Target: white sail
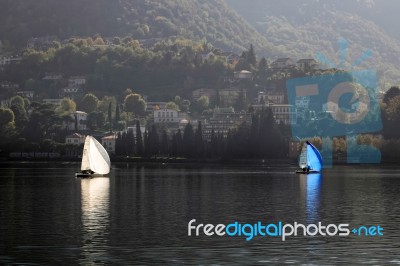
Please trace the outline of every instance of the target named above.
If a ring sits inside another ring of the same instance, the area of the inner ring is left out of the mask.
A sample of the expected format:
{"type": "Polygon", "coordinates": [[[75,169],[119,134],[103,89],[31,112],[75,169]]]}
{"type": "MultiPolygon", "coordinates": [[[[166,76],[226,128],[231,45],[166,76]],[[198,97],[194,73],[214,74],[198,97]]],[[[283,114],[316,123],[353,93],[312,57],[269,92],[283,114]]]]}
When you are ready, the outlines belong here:
{"type": "Polygon", "coordinates": [[[98,174],[108,174],[110,171],[110,160],[109,156],[107,152],[101,144],[93,137],[87,136],[85,140],[85,143],[83,152],[81,170],[90,170],[98,174]]]}
{"type": "Polygon", "coordinates": [[[306,167],[307,167],[308,164],[307,159],[307,144],[304,144],[302,148],[302,149],[299,159],[299,167],[302,169],[306,167]]]}
{"type": "Polygon", "coordinates": [[[85,139],[83,151],[82,157],[81,170],[82,171],[86,170],[90,170],[89,158],[88,153],[89,155],[90,141],[91,136],[87,136],[85,139]]]}

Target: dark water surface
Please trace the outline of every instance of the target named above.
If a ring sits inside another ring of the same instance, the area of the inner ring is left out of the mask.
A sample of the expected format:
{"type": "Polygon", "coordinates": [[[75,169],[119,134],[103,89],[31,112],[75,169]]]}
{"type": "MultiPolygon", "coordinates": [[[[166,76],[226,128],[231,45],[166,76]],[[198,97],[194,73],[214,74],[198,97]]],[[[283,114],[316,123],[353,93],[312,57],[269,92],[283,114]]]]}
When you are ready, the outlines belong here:
{"type": "Polygon", "coordinates": [[[294,168],[258,166],[147,165],[143,166],[120,164],[114,165],[109,178],[75,179],[74,172],[79,168],[78,164],[21,163],[12,165],[0,164],[0,264],[31,264],[48,265],[67,264],[71,265],[126,264],[244,264],[366,264],[377,265],[400,264],[400,168],[372,166],[342,166],[325,170],[322,176],[307,176],[293,174],[294,168]],[[244,223],[278,223],[313,223],[334,224],[347,223],[351,226],[378,225],[384,228],[384,236],[356,236],[352,234],[346,237],[292,236],[283,242],[280,237],[255,237],[250,241],[246,241],[244,236],[237,237],[221,236],[188,236],[188,222],[195,218],[197,223],[227,224],[237,221],[244,223]]]}

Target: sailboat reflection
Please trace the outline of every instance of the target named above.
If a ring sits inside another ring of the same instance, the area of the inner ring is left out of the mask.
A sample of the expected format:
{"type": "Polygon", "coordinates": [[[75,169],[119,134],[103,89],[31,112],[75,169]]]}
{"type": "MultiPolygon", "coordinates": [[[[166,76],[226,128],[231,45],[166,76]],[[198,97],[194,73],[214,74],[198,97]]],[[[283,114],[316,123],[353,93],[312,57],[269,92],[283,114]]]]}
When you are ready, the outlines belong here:
{"type": "Polygon", "coordinates": [[[314,223],[319,221],[320,194],[322,182],[322,178],[321,173],[316,173],[312,174],[300,174],[300,182],[302,191],[304,191],[303,195],[305,195],[305,200],[306,218],[308,223],[314,223]]]}
{"type": "Polygon", "coordinates": [[[81,200],[82,222],[82,250],[84,261],[93,261],[105,256],[109,223],[110,193],[110,178],[99,177],[98,178],[86,179],[81,179],[81,200]]]}

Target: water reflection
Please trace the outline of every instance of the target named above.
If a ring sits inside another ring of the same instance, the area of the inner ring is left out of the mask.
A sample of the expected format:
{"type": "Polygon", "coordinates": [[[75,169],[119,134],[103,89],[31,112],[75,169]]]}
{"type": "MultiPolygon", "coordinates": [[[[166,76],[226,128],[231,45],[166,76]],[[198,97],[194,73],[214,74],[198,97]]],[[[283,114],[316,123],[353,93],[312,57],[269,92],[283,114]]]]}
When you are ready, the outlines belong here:
{"type": "Polygon", "coordinates": [[[108,234],[109,228],[110,186],[110,179],[107,177],[102,178],[84,179],[81,180],[81,200],[82,222],[82,256],[83,254],[82,263],[97,261],[104,259],[106,256],[108,234]]]}
{"type": "Polygon", "coordinates": [[[320,205],[320,195],[321,191],[322,179],[321,173],[316,173],[312,174],[300,174],[300,183],[303,197],[305,197],[306,219],[307,223],[316,223],[320,221],[319,209],[320,205]]]}

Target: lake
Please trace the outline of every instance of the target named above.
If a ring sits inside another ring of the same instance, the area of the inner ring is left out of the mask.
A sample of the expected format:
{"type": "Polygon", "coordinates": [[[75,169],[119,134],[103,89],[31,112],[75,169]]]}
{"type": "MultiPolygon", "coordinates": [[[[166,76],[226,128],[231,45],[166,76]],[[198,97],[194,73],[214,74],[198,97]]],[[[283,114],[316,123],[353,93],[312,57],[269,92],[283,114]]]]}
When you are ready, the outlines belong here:
{"type": "Polygon", "coordinates": [[[79,265],[98,264],[128,265],[137,264],[298,264],[400,264],[400,168],[377,166],[335,166],[331,169],[325,169],[322,175],[298,175],[293,173],[295,168],[276,165],[218,165],[150,164],[146,165],[114,164],[109,178],[78,179],[73,176],[80,164],[68,163],[2,163],[0,168],[0,264],[41,264],[49,265],[64,264],[79,265]],[[254,236],[250,241],[246,241],[246,236],[207,236],[201,231],[199,236],[188,236],[188,222],[196,218],[195,226],[201,223],[205,224],[258,223],[276,223],[331,224],[349,224],[349,230],[361,226],[371,227],[379,225],[383,230],[383,235],[368,236],[351,233],[347,236],[303,236],[288,236],[284,242],[280,236],[254,236]]]}

